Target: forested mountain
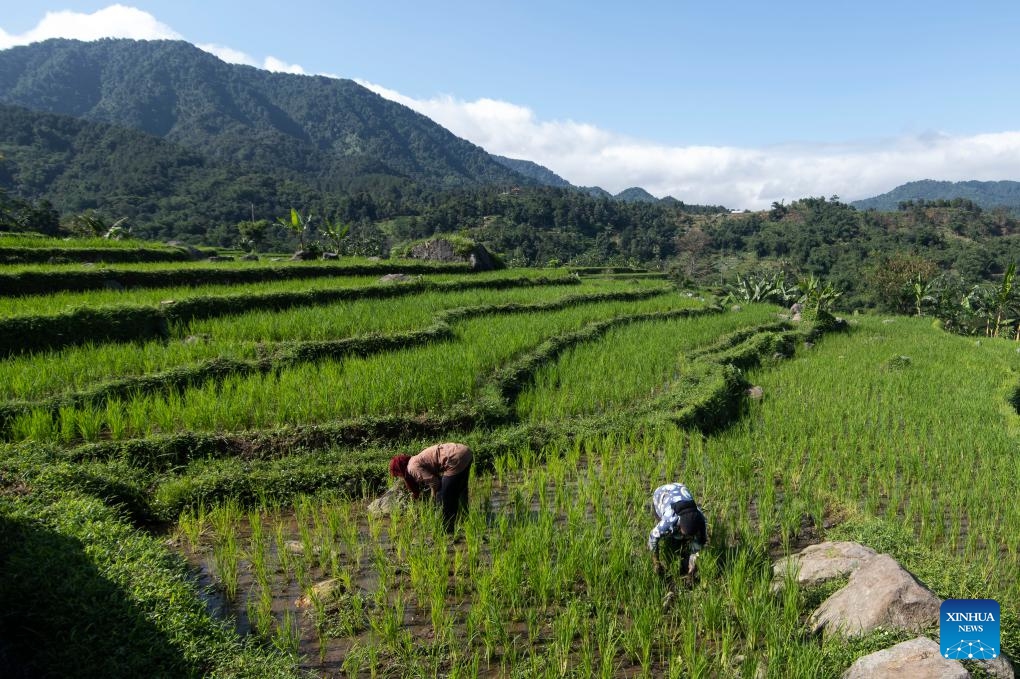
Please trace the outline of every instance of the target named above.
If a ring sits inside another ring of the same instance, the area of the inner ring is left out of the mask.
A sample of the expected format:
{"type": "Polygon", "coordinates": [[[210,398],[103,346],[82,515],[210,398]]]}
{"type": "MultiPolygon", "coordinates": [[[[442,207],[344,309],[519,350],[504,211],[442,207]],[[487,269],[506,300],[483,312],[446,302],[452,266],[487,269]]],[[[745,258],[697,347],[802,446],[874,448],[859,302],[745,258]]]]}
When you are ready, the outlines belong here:
{"type": "Polygon", "coordinates": [[[489,154],[407,107],[385,99],[350,80],[267,72],[248,66],[228,64],[184,41],[103,40],[92,42],[53,40],[0,51],[0,102],[131,128],[201,153],[209,161],[243,166],[247,171],[283,175],[323,191],[400,191],[414,183],[435,189],[496,183],[528,184],[533,182],[496,162],[489,154]]]}
{"type": "Polygon", "coordinates": [[[853,202],[854,206],[860,209],[872,208],[883,211],[897,210],[901,203],[914,202],[949,201],[956,199],[968,200],[985,209],[1004,207],[1015,213],[1020,213],[1020,181],[964,181],[958,182],[922,180],[903,184],[886,193],[870,198],[853,202]]]}
{"type": "Polygon", "coordinates": [[[543,166],[528,160],[510,158],[493,154],[492,157],[498,162],[508,168],[524,176],[531,178],[541,185],[562,188],[572,188],[572,184],[547,168],[543,166]]]}
{"type": "Polygon", "coordinates": [[[632,187],[622,191],[615,195],[615,199],[626,202],[657,202],[660,200],[642,188],[638,187],[632,187]]]}
{"type": "Polygon", "coordinates": [[[213,224],[233,224],[253,211],[262,216],[270,215],[281,206],[314,204],[315,193],[309,187],[271,172],[250,171],[230,163],[215,163],[198,152],[136,130],[54,114],[41,113],[17,107],[0,105],[0,187],[8,196],[47,201],[61,214],[75,214],[91,209],[116,218],[126,217],[137,235],[152,238],[202,241],[213,224]]]}

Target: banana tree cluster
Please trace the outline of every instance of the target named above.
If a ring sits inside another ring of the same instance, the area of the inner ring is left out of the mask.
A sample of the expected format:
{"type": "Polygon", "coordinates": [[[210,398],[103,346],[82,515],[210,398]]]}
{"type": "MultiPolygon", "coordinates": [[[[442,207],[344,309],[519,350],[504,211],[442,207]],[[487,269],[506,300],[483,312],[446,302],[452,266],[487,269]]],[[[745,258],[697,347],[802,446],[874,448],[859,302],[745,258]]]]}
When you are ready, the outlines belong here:
{"type": "Polygon", "coordinates": [[[1020,342],[1020,291],[1016,284],[1017,267],[1015,262],[1008,266],[1000,282],[996,284],[979,284],[968,287],[959,279],[945,274],[926,283],[920,280],[914,283],[917,315],[922,315],[926,311],[940,321],[946,330],[963,334],[1011,338],[1020,342]]]}

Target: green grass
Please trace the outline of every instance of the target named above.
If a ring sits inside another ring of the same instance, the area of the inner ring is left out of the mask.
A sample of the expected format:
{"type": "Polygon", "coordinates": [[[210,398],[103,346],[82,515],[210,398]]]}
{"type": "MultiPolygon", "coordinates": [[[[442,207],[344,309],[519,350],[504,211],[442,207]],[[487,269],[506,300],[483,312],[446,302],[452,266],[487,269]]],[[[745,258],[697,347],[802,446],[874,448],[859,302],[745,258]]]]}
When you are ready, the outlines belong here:
{"type": "MultiPolygon", "coordinates": [[[[420,266],[429,264],[418,260],[371,260],[361,257],[342,257],[336,260],[292,261],[285,255],[261,255],[258,261],[248,261],[237,259],[232,261],[210,262],[205,259],[180,262],[157,262],[102,264],[88,264],[77,262],[61,264],[20,264],[4,265],[0,270],[6,274],[16,274],[26,272],[51,273],[84,272],[108,272],[114,275],[121,272],[153,272],[197,269],[232,270],[248,270],[269,268],[278,269],[340,269],[351,266],[376,266],[383,268],[407,264],[420,266]]],[[[440,273],[445,266],[458,266],[434,263],[430,264],[440,273]]],[[[0,240],[0,247],[8,241],[0,240]]]]}
{"type": "MultiPolygon", "coordinates": [[[[856,658],[902,640],[903,634],[880,631],[848,642],[809,635],[806,619],[825,591],[771,590],[771,560],[806,539],[854,539],[893,555],[943,598],[991,597],[1003,606],[1003,647],[1015,657],[1020,651],[1020,510],[1009,485],[1019,472],[1020,417],[1013,402],[1020,384],[1020,353],[1015,342],[957,337],[940,332],[923,319],[856,317],[850,332],[826,335],[785,360],[766,360],[744,376],[765,393],[761,401],[735,402],[739,420],[711,434],[676,428],[665,411],[692,367],[738,355],[747,345],[724,351],[720,337],[775,320],[775,307],[748,305],[740,312],[626,324],[566,349],[552,350],[534,374],[531,360],[546,341],[612,318],[703,304],[673,292],[640,301],[590,303],[556,310],[464,316],[451,321],[454,339],[362,358],[312,362],[160,396],[136,396],[95,407],[32,414],[18,425],[32,442],[0,447],[0,538],[9,546],[0,598],[6,642],[25,650],[42,638],[36,661],[42,674],[69,675],[85,665],[107,675],[124,672],[178,676],[285,676],[295,669],[294,648],[306,651],[303,668],[347,676],[668,677],[758,676],[839,677],[856,658]],[[449,543],[432,508],[418,505],[392,519],[371,519],[359,494],[385,481],[387,456],[428,445],[390,422],[334,448],[298,436],[311,425],[367,415],[406,415],[414,423],[471,407],[491,397],[492,378],[527,366],[507,428],[441,432],[468,442],[478,451],[469,515],[458,541],[449,543]],[[696,591],[678,591],[664,610],[667,583],[653,576],[645,541],[653,523],[647,505],[653,487],[677,479],[689,484],[708,517],[710,537],[696,591]],[[166,545],[177,534],[215,587],[247,610],[256,632],[246,643],[209,616],[180,557],[166,545]],[[160,439],[125,440],[184,430],[235,437],[236,449],[202,444],[153,460],[160,439]],[[290,602],[328,576],[344,582],[344,591],[300,614],[290,602]],[[174,516],[187,507],[171,536],[130,524],[174,516]],[[67,450],[81,440],[124,439],[115,453],[113,443],[67,450]],[[273,595],[288,601],[273,612],[273,595]]],[[[448,308],[507,302],[534,303],[611,290],[640,290],[660,283],[587,279],[579,286],[439,293],[195,322],[187,331],[209,337],[201,342],[80,350],[0,362],[0,388],[10,395],[59,393],[111,377],[150,372],[218,355],[256,356],[259,341],[304,340],[423,327],[448,308]]]]}
{"type": "Polygon", "coordinates": [[[115,378],[162,372],[177,367],[218,357],[249,361],[264,353],[263,343],[296,340],[328,340],[375,332],[393,332],[424,327],[431,324],[437,312],[457,307],[501,303],[537,303],[592,293],[660,288],[662,284],[650,286],[586,282],[580,286],[422,293],[386,300],[366,300],[279,312],[257,312],[195,322],[187,326],[175,328],[176,340],[74,347],[40,355],[13,357],[0,363],[0,400],[34,400],[53,395],[81,390],[97,382],[115,378]]]}
{"type": "Polygon", "coordinates": [[[152,249],[176,250],[177,249],[160,242],[148,241],[135,239],[111,240],[99,237],[81,238],[64,238],[42,237],[32,234],[4,233],[0,231],[0,248],[7,247],[47,249],[51,248],[72,249],[105,249],[132,250],[141,248],[152,249]]]}
{"type": "Polygon", "coordinates": [[[479,393],[482,378],[518,354],[553,335],[577,329],[589,322],[625,314],[696,307],[688,298],[673,293],[637,302],[614,302],[580,306],[552,312],[466,319],[455,326],[459,341],[417,347],[369,357],[302,365],[263,376],[231,377],[220,383],[163,396],[143,396],[97,408],[62,408],[57,422],[47,430],[32,413],[19,418],[14,426],[15,436],[36,439],[95,440],[103,433],[113,413],[122,421],[121,436],[130,437],[187,430],[210,431],[262,428],[329,421],[365,415],[420,413],[453,406],[479,393]]]}
{"type": "Polygon", "coordinates": [[[742,312],[638,324],[614,329],[596,343],[589,343],[567,350],[555,363],[544,366],[535,377],[534,384],[523,393],[518,402],[518,413],[523,418],[550,422],[583,415],[598,415],[624,408],[635,401],[661,393],[683,370],[682,356],[685,351],[710,344],[718,337],[737,329],[775,321],[777,308],[770,305],[747,305],[742,312]]]}
{"type": "MultiPolygon", "coordinates": [[[[216,285],[193,287],[150,288],[135,290],[97,290],[82,292],[61,292],[41,297],[0,298],[0,317],[56,314],[82,307],[107,307],[125,305],[139,305],[156,306],[167,300],[181,301],[193,297],[206,296],[330,290],[379,284],[377,275],[365,276],[344,276],[321,279],[250,283],[241,285],[216,285]]],[[[524,277],[539,278],[530,270],[506,270],[473,275],[470,279],[479,281],[498,280],[524,277]]],[[[424,276],[423,280],[432,282],[463,281],[466,277],[462,274],[439,274],[424,276]]]]}

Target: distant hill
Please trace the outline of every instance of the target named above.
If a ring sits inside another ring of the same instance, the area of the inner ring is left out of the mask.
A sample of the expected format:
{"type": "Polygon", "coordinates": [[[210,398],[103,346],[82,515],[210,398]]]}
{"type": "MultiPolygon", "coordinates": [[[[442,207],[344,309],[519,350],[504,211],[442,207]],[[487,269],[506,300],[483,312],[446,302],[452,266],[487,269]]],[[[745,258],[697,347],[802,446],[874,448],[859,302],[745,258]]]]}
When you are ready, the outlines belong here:
{"type": "Polygon", "coordinates": [[[622,191],[614,196],[615,199],[626,202],[657,202],[660,200],[640,187],[632,187],[622,191]]]}
{"type": "Polygon", "coordinates": [[[105,40],[91,42],[52,40],[0,51],[0,102],[134,129],[196,151],[212,162],[240,164],[250,171],[284,175],[326,191],[398,188],[418,184],[439,189],[498,183],[524,185],[535,182],[498,163],[488,153],[405,106],[385,99],[350,80],[267,72],[248,66],[228,64],[184,41],[105,40]]]}
{"type": "Polygon", "coordinates": [[[534,180],[541,185],[562,188],[572,188],[572,184],[547,168],[529,160],[515,159],[493,154],[492,157],[500,164],[524,176],[534,180]]]}
{"type": "Polygon", "coordinates": [[[59,212],[75,214],[93,208],[112,218],[127,217],[136,235],[151,238],[184,238],[197,241],[205,236],[211,224],[233,224],[254,211],[265,218],[284,205],[304,206],[312,189],[275,173],[251,171],[232,164],[213,162],[198,152],[136,130],[0,104],[0,188],[11,195],[48,200],[59,212]]]}
{"type": "Polygon", "coordinates": [[[598,186],[594,186],[592,187],[578,187],[580,191],[592,197],[614,199],[614,195],[598,186]]]}
{"type": "Polygon", "coordinates": [[[903,184],[884,194],[867,199],[851,202],[853,206],[859,209],[868,209],[872,208],[882,211],[896,211],[900,202],[913,201],[951,200],[957,198],[967,199],[983,208],[1005,207],[1014,212],[1020,210],[1020,181],[964,181],[958,182],[922,180],[903,184]]]}

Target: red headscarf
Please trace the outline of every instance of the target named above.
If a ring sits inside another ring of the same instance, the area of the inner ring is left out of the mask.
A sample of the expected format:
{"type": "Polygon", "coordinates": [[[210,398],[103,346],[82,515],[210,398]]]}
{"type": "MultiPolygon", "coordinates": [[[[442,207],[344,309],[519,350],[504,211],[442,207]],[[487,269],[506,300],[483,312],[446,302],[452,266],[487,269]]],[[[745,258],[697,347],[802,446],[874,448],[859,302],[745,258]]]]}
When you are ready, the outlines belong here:
{"type": "Polygon", "coordinates": [[[417,483],[407,472],[408,464],[411,458],[407,455],[397,455],[391,458],[389,465],[390,476],[403,477],[405,485],[414,498],[418,499],[420,491],[417,483]]]}
{"type": "Polygon", "coordinates": [[[406,476],[408,464],[411,458],[407,455],[396,455],[391,458],[389,465],[389,472],[391,476],[400,477],[406,476]]]}

